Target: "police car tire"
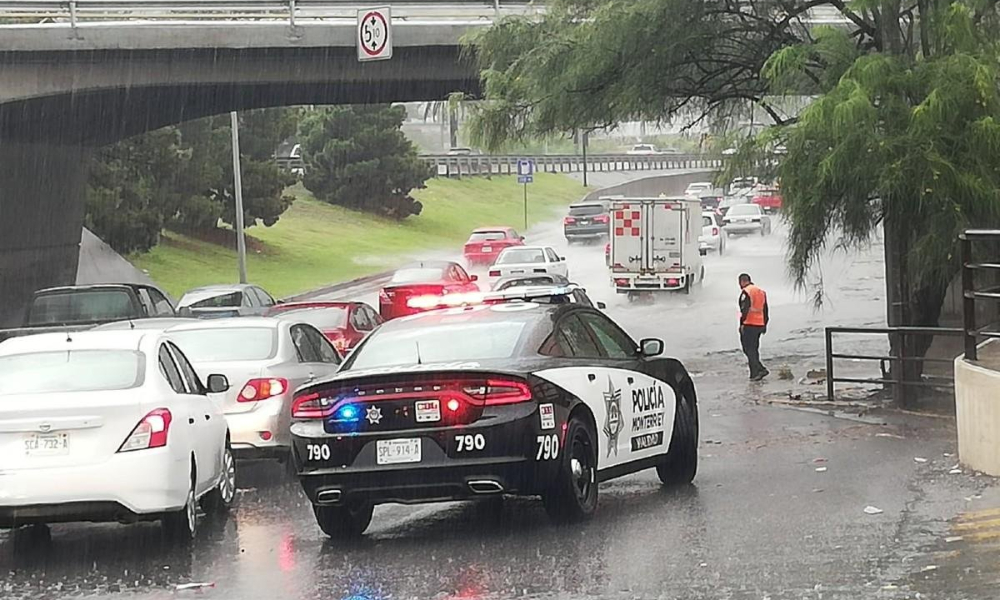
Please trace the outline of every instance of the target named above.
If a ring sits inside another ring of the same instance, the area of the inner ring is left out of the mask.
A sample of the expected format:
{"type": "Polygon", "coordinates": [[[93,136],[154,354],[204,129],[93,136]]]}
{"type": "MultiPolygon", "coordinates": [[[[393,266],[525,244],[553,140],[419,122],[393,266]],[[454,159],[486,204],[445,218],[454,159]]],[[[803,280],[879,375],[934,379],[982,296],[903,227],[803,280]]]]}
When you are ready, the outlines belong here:
{"type": "Polygon", "coordinates": [[[658,476],[664,485],[686,485],[692,482],[697,472],[698,458],[697,448],[698,444],[698,426],[696,409],[687,399],[682,397],[678,402],[678,411],[675,419],[671,441],[667,454],[664,459],[656,468],[658,476]]]}
{"type": "Polygon", "coordinates": [[[374,506],[369,503],[340,506],[324,506],[314,505],[314,513],[320,529],[329,537],[335,539],[346,539],[360,537],[371,523],[374,506]]]}
{"type": "Polygon", "coordinates": [[[598,502],[598,486],[596,469],[597,461],[597,443],[596,436],[587,423],[579,416],[573,416],[568,423],[559,471],[551,487],[543,496],[543,503],[550,518],[558,522],[574,522],[589,518],[596,510],[598,502]],[[585,459],[587,464],[584,468],[589,475],[589,484],[585,486],[585,493],[579,493],[577,485],[579,480],[573,472],[572,466],[575,446],[578,442],[581,446],[581,450],[586,453],[580,457],[585,459]]]}

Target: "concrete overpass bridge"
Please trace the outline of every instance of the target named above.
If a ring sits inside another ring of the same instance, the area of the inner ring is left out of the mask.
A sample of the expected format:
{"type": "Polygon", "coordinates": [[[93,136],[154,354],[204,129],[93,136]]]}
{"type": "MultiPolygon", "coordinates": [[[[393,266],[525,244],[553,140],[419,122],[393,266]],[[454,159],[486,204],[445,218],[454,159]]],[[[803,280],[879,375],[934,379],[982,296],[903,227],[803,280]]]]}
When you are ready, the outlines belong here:
{"type": "Polygon", "coordinates": [[[21,308],[33,289],[74,282],[83,220],[83,196],[88,159],[95,148],[151,129],[228,111],[287,105],[439,100],[456,91],[478,95],[478,73],[460,56],[462,36],[509,14],[533,14],[543,9],[521,0],[392,0],[394,56],[388,61],[358,63],[355,44],[357,0],[0,0],[0,179],[0,326],[19,321],[21,308]]]}

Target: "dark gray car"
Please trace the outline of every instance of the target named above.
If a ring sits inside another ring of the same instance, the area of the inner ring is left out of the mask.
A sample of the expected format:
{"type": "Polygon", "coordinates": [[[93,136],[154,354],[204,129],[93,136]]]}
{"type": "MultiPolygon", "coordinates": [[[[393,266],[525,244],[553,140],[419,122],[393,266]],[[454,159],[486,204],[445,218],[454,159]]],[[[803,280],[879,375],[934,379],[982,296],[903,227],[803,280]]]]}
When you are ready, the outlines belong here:
{"type": "Polygon", "coordinates": [[[564,219],[564,233],[567,240],[571,242],[579,239],[596,238],[608,236],[610,228],[610,207],[609,203],[601,201],[576,203],[570,206],[569,213],[564,219]]]}

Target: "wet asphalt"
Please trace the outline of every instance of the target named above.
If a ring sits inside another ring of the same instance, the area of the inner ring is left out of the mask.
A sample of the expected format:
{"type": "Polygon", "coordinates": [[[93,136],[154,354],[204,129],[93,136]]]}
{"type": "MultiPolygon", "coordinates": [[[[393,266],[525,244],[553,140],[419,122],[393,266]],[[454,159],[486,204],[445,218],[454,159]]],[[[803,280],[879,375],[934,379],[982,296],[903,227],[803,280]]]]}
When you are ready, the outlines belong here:
{"type": "MultiPolygon", "coordinates": [[[[881,325],[884,320],[882,247],[876,243],[864,252],[825,254],[817,271],[827,295],[821,310],[787,281],[782,257],[786,228],[778,222],[771,236],[730,239],[724,255],[706,258],[706,282],[688,295],[672,295],[635,305],[613,294],[604,264],[603,243],[566,246],[558,221],[529,232],[529,243],[551,244],[569,260],[571,275],[635,337],[662,337],[670,354],[683,360],[696,379],[701,422],[700,470],[693,486],[664,490],[651,471],[602,484],[598,514],[589,523],[553,526],[535,499],[506,499],[501,510],[473,503],[378,507],[368,535],[356,544],[331,543],[323,537],[297,484],[276,465],[241,463],[239,497],[229,519],[208,523],[190,549],[165,543],[156,525],[59,525],[47,530],[0,531],[0,599],[96,598],[345,599],[546,598],[675,599],[996,598],[996,553],[989,522],[1000,519],[1000,497],[989,478],[949,473],[956,462],[953,420],[880,410],[831,413],[772,404],[767,401],[811,386],[798,380],[810,369],[823,367],[823,325],[881,325]],[[764,383],[750,383],[738,345],[736,276],[746,270],[769,294],[772,324],[762,343],[762,357],[773,373],[764,383]],[[971,541],[967,521],[987,533],[971,541]],[[790,381],[775,375],[782,366],[793,373],[790,381]],[[207,585],[193,590],[176,587],[191,583],[207,585]]],[[[848,342],[852,351],[884,351],[883,338],[848,342]]],[[[352,290],[352,296],[373,303],[373,290],[352,290]]],[[[846,368],[876,375],[856,364],[846,368]]]]}

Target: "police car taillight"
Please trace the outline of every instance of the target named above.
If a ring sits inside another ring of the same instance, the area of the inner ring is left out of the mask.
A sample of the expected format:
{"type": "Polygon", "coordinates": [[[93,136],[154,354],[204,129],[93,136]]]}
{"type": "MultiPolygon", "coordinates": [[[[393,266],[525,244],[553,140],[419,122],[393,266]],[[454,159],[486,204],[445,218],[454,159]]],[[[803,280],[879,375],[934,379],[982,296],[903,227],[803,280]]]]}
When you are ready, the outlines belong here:
{"type": "Polygon", "coordinates": [[[294,397],[292,408],[292,415],[294,418],[307,419],[316,419],[323,418],[329,415],[332,408],[329,402],[317,393],[309,393],[294,397]]]}
{"type": "Polygon", "coordinates": [[[530,401],[532,397],[529,386],[523,381],[508,379],[489,379],[484,384],[464,387],[463,391],[471,398],[481,401],[486,405],[503,405],[530,401]]]}

